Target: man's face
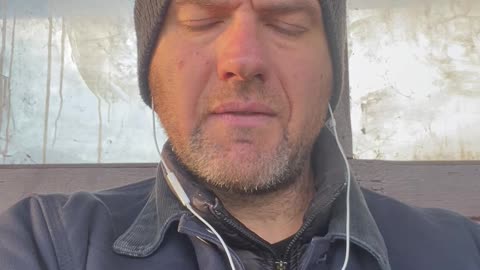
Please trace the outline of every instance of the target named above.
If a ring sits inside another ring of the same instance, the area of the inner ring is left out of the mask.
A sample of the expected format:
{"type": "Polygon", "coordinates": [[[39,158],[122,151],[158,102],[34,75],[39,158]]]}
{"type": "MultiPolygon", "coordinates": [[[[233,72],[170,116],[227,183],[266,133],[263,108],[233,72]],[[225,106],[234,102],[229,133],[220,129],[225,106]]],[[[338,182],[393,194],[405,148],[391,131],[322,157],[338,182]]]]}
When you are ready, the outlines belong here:
{"type": "Polygon", "coordinates": [[[302,172],[309,168],[311,149],[324,123],[332,86],[332,67],[323,22],[320,3],[316,0],[173,0],[153,57],[149,79],[154,105],[175,152],[183,163],[196,175],[213,187],[233,192],[256,193],[274,190],[293,182],[302,172]]]}

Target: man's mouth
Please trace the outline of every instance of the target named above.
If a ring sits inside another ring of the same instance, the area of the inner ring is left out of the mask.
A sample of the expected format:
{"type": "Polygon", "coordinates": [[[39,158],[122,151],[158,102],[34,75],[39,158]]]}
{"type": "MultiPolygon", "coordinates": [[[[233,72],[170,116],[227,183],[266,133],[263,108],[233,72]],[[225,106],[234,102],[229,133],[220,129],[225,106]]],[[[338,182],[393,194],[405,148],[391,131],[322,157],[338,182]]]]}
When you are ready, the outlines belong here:
{"type": "Polygon", "coordinates": [[[273,119],[276,115],[274,111],[268,106],[264,104],[257,102],[231,102],[227,103],[224,103],[214,108],[210,116],[212,120],[219,121],[229,126],[238,127],[244,127],[248,128],[261,127],[263,126],[273,119]]]}
{"type": "Polygon", "coordinates": [[[238,114],[245,115],[258,114],[262,114],[271,116],[275,116],[275,112],[268,106],[262,103],[256,102],[231,102],[227,103],[223,103],[213,109],[212,114],[238,114]]]}

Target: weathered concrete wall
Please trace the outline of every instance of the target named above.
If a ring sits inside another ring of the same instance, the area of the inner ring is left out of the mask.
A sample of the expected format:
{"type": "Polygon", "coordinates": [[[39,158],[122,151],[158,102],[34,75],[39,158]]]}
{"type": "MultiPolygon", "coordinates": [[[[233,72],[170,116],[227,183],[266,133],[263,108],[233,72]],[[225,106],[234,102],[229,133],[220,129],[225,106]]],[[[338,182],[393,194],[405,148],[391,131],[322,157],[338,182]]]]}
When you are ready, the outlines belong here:
{"type": "MultiPolygon", "coordinates": [[[[74,17],[45,19],[47,18],[31,18],[5,19],[5,29],[2,72],[3,76],[0,82],[0,110],[0,163],[12,164],[67,163],[127,162],[150,162],[158,160],[158,155],[154,145],[151,112],[140,99],[136,77],[136,45],[132,18],[106,17],[74,17]]],[[[162,143],[166,138],[158,128],[158,140],[162,143]]]]}
{"type": "MultiPolygon", "coordinates": [[[[127,162],[155,162],[158,158],[154,145],[150,113],[137,94],[135,37],[131,15],[133,0],[64,1],[18,0],[0,0],[0,22],[2,29],[0,48],[0,163],[9,164],[127,162]],[[14,24],[13,14],[17,16],[14,24]]],[[[480,116],[480,81],[477,76],[480,72],[480,2],[476,0],[426,0],[418,1],[350,0],[349,30],[350,34],[351,114],[353,138],[353,147],[347,142],[347,151],[357,158],[370,159],[411,160],[451,159],[462,160],[480,159],[480,116]]],[[[346,121],[341,136],[349,136],[350,130],[346,121]]],[[[349,120],[348,115],[340,111],[341,120],[349,120]]],[[[159,128],[159,142],[163,142],[165,137],[159,128]]]]}
{"type": "Polygon", "coordinates": [[[478,141],[480,134],[480,86],[480,1],[451,1],[414,1],[396,1],[405,5],[400,8],[370,9],[350,10],[350,41],[351,107],[354,153],[355,157],[363,159],[414,160],[480,160],[480,145],[478,141]]]}

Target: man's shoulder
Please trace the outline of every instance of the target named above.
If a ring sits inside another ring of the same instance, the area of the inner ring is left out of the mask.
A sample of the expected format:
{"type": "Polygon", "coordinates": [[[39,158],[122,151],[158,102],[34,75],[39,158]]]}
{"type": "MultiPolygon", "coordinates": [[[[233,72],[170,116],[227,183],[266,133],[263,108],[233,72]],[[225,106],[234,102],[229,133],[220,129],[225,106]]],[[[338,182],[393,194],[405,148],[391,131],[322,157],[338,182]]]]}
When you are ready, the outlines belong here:
{"type": "Polygon", "coordinates": [[[381,220],[379,221],[392,222],[398,224],[402,224],[406,222],[415,222],[424,225],[432,225],[432,223],[436,223],[441,226],[447,226],[458,225],[458,223],[464,223],[466,222],[474,225],[475,223],[467,218],[455,212],[449,210],[437,208],[427,208],[417,207],[400,201],[394,198],[375,192],[366,189],[362,189],[365,198],[368,206],[374,218],[381,220]]]}
{"type": "Polygon", "coordinates": [[[111,254],[111,247],[116,237],[130,225],[144,206],[154,184],[154,180],[147,180],[126,186],[97,192],[80,192],[69,194],[32,195],[18,202],[7,210],[0,214],[0,261],[17,269],[33,269],[42,262],[49,269],[61,269],[63,265],[71,265],[75,262],[82,264],[90,249],[95,249],[100,256],[111,254]],[[105,253],[99,253],[102,249],[105,253]]]}
{"type": "Polygon", "coordinates": [[[95,204],[99,204],[114,211],[116,208],[123,209],[132,203],[132,202],[141,200],[147,196],[151,191],[154,184],[154,179],[149,179],[122,186],[93,192],[81,191],[69,194],[31,194],[22,200],[17,204],[38,204],[42,207],[48,207],[44,210],[53,210],[64,211],[81,206],[84,206],[82,208],[86,208],[85,206],[95,204]]]}
{"type": "Polygon", "coordinates": [[[23,199],[17,203],[0,215],[0,220],[13,222],[17,219],[24,223],[29,223],[29,219],[39,218],[45,221],[47,226],[63,225],[58,223],[61,222],[65,226],[85,226],[93,222],[98,223],[98,216],[100,215],[105,217],[116,227],[115,231],[123,229],[128,226],[144,206],[146,202],[154,184],[153,178],[124,186],[95,192],[87,192],[83,191],[70,194],[33,194],[23,199]]]}
{"type": "MultiPolygon", "coordinates": [[[[480,254],[480,225],[465,217],[455,212],[443,209],[433,208],[424,208],[412,206],[381,194],[364,189],[363,193],[370,211],[380,230],[387,246],[392,250],[401,250],[401,252],[414,252],[424,248],[433,252],[434,250],[446,252],[450,250],[449,254],[463,252],[467,250],[478,257],[480,254]]],[[[422,251],[417,254],[423,254],[422,251]]]]}

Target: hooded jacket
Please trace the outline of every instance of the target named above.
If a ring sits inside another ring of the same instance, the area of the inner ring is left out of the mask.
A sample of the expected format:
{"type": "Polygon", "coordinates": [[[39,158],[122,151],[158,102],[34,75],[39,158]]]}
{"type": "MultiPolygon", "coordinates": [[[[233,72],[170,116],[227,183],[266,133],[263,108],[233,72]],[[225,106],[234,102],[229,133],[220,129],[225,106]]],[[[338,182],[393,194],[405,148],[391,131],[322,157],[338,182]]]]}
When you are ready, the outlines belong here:
{"type": "MultiPolygon", "coordinates": [[[[145,269],[219,270],[229,269],[224,252],[218,240],[194,217],[182,207],[165,182],[164,172],[160,169],[156,178],[114,189],[92,193],[81,192],[70,195],[37,195],[24,199],[0,215],[0,269],[11,270],[53,270],[82,269],[95,270],[114,269],[118,270],[145,269]]],[[[405,270],[446,269],[480,270],[480,226],[466,218],[445,210],[416,208],[376,193],[359,188],[356,183],[352,181],[351,206],[351,244],[348,270],[405,270]]],[[[309,223],[293,245],[296,249],[285,258],[277,259],[273,253],[248,232],[223,209],[220,202],[194,181],[177,161],[168,144],[164,147],[163,158],[174,171],[194,203],[195,207],[219,229],[231,251],[237,269],[341,269],[345,255],[345,220],[346,200],[343,184],[345,177],[345,166],[340,160],[340,155],[329,132],[324,130],[315,147],[317,171],[317,194],[306,216],[305,224],[309,223]]]]}

